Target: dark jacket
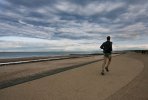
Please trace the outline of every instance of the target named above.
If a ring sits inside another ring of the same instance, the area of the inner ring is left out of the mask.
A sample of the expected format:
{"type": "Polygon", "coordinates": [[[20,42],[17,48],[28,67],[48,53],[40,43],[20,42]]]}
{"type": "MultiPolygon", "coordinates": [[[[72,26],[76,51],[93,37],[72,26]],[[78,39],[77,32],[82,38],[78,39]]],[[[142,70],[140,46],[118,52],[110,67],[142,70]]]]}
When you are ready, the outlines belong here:
{"type": "Polygon", "coordinates": [[[112,51],[112,42],[108,41],[104,42],[100,47],[102,50],[103,48],[103,53],[111,53],[112,51]]]}

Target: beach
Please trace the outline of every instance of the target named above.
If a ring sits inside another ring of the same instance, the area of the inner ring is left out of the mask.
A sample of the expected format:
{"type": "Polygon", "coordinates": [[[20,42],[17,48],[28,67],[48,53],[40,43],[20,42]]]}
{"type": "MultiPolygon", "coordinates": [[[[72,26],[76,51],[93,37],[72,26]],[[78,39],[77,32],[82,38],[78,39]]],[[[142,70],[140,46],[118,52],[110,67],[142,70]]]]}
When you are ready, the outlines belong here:
{"type": "Polygon", "coordinates": [[[147,62],[148,56],[140,54],[134,53],[129,53],[127,54],[115,55],[112,60],[110,67],[110,72],[106,72],[104,76],[101,75],[102,57],[98,56],[83,57],[72,59],[67,59],[52,61],[37,62],[21,64],[12,65],[8,65],[1,67],[0,78],[0,83],[11,80],[26,76],[33,74],[44,72],[48,70],[55,70],[55,69],[71,67],[70,69],[62,71],[56,73],[51,75],[47,73],[46,77],[42,77],[22,83],[6,87],[7,88],[0,89],[0,100],[30,100],[34,99],[39,100],[147,100],[148,98],[146,94],[148,90],[147,87],[147,68],[148,64],[147,62]]]}
{"type": "Polygon", "coordinates": [[[1,65],[0,70],[0,82],[12,80],[23,77],[23,78],[27,76],[34,75],[38,73],[39,73],[43,72],[57,69],[61,68],[70,67],[74,65],[84,64],[90,62],[96,61],[102,59],[103,56],[63,56],[59,57],[48,57],[50,58],[45,57],[39,58],[40,57],[36,58],[24,58],[17,60],[19,59],[15,59],[13,60],[12,58],[13,61],[5,63],[1,63],[5,65],[1,65]],[[15,62],[22,62],[19,64],[15,64],[15,62]]]}

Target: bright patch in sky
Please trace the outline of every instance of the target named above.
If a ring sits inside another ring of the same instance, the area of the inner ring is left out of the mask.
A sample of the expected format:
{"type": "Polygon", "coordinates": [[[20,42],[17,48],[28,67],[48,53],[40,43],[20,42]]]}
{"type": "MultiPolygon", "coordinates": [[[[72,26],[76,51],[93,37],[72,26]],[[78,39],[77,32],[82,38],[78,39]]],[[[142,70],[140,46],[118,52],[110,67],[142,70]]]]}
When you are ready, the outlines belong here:
{"type": "Polygon", "coordinates": [[[106,41],[106,36],[110,35],[112,37],[111,40],[113,43],[113,49],[116,50],[142,49],[148,49],[148,38],[147,40],[148,32],[148,0],[135,0],[131,1],[127,0],[0,0],[0,51],[95,51],[100,50],[100,46],[102,42],[106,41]]]}

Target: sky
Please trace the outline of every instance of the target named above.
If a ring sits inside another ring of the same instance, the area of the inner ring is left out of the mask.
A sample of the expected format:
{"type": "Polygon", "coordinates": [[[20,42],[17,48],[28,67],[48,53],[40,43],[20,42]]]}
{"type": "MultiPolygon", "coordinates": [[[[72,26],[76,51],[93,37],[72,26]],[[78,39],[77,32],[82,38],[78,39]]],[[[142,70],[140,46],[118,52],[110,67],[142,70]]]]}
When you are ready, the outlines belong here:
{"type": "Polygon", "coordinates": [[[113,43],[113,50],[123,50],[148,49],[148,0],[0,0],[0,52],[19,51],[100,51],[100,45],[106,41],[106,36],[111,36],[111,40],[113,43]]]}

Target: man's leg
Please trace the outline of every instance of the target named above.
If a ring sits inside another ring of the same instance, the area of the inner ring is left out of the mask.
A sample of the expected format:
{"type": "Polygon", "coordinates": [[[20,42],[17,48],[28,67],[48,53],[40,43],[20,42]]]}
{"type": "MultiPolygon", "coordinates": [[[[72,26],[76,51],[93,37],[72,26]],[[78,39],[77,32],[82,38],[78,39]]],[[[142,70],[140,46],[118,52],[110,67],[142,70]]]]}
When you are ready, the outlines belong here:
{"type": "Polygon", "coordinates": [[[106,63],[107,59],[108,58],[104,56],[104,61],[102,65],[102,70],[101,74],[104,75],[104,70],[106,63]]]}
{"type": "Polygon", "coordinates": [[[108,69],[111,62],[111,54],[108,58],[107,66],[105,68],[108,72],[109,70],[108,69]]]}

